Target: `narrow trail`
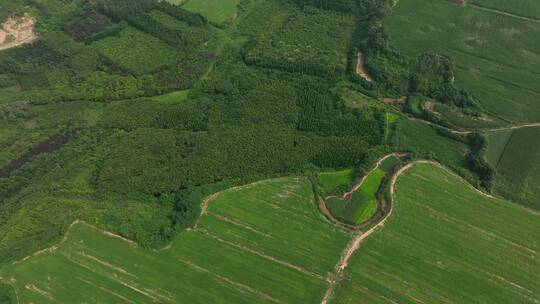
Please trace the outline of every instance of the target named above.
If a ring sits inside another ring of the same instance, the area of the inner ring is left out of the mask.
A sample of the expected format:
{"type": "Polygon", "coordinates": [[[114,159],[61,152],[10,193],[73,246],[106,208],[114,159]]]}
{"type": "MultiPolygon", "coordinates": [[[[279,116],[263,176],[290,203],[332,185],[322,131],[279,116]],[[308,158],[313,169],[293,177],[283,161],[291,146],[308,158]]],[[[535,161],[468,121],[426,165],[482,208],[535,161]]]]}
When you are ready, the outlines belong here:
{"type": "Polygon", "coordinates": [[[335,289],[343,275],[344,270],[346,269],[352,256],[360,247],[364,240],[384,226],[393,213],[396,203],[396,185],[400,176],[405,173],[418,164],[431,164],[441,168],[460,179],[466,185],[478,193],[489,198],[494,198],[493,196],[474,187],[460,176],[453,172],[436,161],[426,160],[416,160],[405,165],[392,175],[390,182],[390,200],[391,198],[390,208],[387,214],[374,226],[366,232],[359,231],[344,250],[340,259],[335,268],[335,274],[328,279],[329,284],[328,284],[326,292],[320,304],[328,304],[333,297],[335,289]]]}
{"type": "Polygon", "coordinates": [[[407,117],[414,121],[418,121],[433,126],[443,128],[455,134],[465,135],[470,134],[476,132],[492,132],[510,130],[514,130],[526,128],[536,127],[540,127],[540,122],[527,123],[521,124],[517,124],[504,127],[487,128],[471,129],[454,129],[442,126],[438,124],[426,120],[413,117],[407,117]]]}
{"type": "Polygon", "coordinates": [[[467,6],[469,6],[475,9],[492,13],[505,16],[527,21],[533,22],[540,23],[540,19],[538,19],[530,17],[523,16],[508,12],[482,6],[476,4],[468,3],[467,2],[467,6]]]}

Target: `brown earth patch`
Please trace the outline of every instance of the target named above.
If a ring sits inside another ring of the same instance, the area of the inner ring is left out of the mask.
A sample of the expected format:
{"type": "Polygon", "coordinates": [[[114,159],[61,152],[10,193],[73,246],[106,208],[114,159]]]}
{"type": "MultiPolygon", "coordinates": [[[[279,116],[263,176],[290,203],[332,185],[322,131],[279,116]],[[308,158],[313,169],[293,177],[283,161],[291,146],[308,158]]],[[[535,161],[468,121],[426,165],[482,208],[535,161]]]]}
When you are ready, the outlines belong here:
{"type": "Polygon", "coordinates": [[[453,3],[460,4],[465,4],[465,0],[447,0],[453,3]]]}
{"type": "Polygon", "coordinates": [[[373,80],[365,68],[365,56],[363,53],[359,52],[358,51],[357,60],[356,73],[361,77],[367,81],[370,82],[374,81],[373,80]]]}
{"type": "Polygon", "coordinates": [[[36,37],[34,30],[35,20],[28,15],[19,18],[15,17],[11,17],[6,20],[2,25],[0,32],[0,50],[12,48],[26,43],[32,42],[36,37]]]}

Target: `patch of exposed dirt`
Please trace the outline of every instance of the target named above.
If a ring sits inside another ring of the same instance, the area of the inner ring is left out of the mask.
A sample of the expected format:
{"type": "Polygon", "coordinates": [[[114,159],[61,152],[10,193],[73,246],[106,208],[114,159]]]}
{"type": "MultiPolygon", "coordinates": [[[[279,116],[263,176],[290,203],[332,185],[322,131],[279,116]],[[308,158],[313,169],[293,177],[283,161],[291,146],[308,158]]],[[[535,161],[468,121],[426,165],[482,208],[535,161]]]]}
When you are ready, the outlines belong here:
{"type": "Polygon", "coordinates": [[[465,0],[447,0],[453,3],[460,4],[465,4],[465,0]]]}
{"type": "Polygon", "coordinates": [[[34,31],[35,19],[34,19],[28,15],[21,17],[11,17],[6,20],[2,25],[0,32],[0,50],[12,48],[27,43],[34,41],[37,37],[34,31]]]}
{"type": "Polygon", "coordinates": [[[378,99],[384,103],[389,104],[395,104],[404,105],[407,99],[407,96],[402,96],[399,98],[391,98],[381,97],[378,99]]]}
{"type": "Polygon", "coordinates": [[[370,82],[374,81],[373,80],[365,68],[365,56],[363,53],[359,52],[358,51],[357,60],[356,73],[361,77],[367,81],[370,82]]]}

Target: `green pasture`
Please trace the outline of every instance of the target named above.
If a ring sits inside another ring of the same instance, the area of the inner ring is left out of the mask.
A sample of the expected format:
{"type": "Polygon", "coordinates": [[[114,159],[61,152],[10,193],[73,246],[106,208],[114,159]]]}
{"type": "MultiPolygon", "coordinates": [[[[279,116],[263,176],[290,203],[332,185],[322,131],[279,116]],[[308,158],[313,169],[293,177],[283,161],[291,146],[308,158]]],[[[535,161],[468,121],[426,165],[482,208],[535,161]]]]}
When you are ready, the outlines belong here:
{"type": "Polygon", "coordinates": [[[21,303],[74,303],[84,299],[88,302],[115,303],[179,303],[319,303],[326,288],[326,274],[332,271],[348,241],[350,236],[325,221],[316,206],[311,186],[308,180],[303,178],[282,178],[263,181],[240,188],[227,190],[210,199],[207,211],[199,220],[195,227],[179,235],[170,245],[159,251],[142,249],[134,244],[102,232],[85,224],[77,224],[70,229],[65,240],[54,248],[20,262],[8,265],[0,270],[2,281],[14,286],[21,303]]]}
{"type": "MultiPolygon", "coordinates": [[[[489,112],[513,121],[540,121],[540,108],[537,103],[540,98],[538,87],[540,75],[537,71],[540,67],[540,55],[536,52],[540,47],[540,22],[522,19],[511,16],[478,9],[472,5],[459,5],[449,1],[400,0],[385,21],[392,38],[392,45],[400,51],[410,54],[416,54],[420,52],[434,52],[449,56],[456,66],[456,84],[472,93],[489,112]]],[[[472,1],[477,4],[488,4],[502,10],[513,9],[532,14],[536,18],[540,18],[538,1],[531,0],[521,1],[498,0],[494,1],[472,1]]]]}
{"type": "Polygon", "coordinates": [[[332,303],[501,303],[537,303],[540,299],[540,262],[538,258],[540,225],[540,216],[506,201],[489,198],[478,193],[454,175],[439,167],[429,164],[421,164],[402,175],[397,182],[397,195],[393,213],[384,227],[366,240],[352,258],[337,289],[332,303]]]}
{"type": "Polygon", "coordinates": [[[219,24],[231,20],[237,16],[237,7],[241,0],[187,0],[182,4],[182,8],[192,12],[201,14],[205,17],[210,21],[219,24]]]}
{"type": "Polygon", "coordinates": [[[317,180],[318,184],[322,187],[324,194],[330,194],[338,192],[342,192],[346,191],[354,179],[354,169],[346,169],[344,170],[334,171],[330,171],[322,172],[317,175],[317,180]]]}
{"type": "MultiPolygon", "coordinates": [[[[540,209],[540,127],[516,129],[507,140],[503,134],[500,140],[502,142],[506,140],[507,142],[501,153],[496,168],[494,192],[508,199],[535,209],[540,209]]],[[[492,148],[488,148],[488,158],[491,152],[492,148]]]]}

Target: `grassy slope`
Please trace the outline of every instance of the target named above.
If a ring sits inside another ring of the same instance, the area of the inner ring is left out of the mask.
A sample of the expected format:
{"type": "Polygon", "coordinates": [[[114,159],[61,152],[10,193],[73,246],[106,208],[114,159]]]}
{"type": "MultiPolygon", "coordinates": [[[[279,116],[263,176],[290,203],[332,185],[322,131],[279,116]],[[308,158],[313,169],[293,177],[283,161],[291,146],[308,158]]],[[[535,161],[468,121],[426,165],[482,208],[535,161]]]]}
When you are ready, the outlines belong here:
{"type": "Polygon", "coordinates": [[[107,303],[132,301],[137,303],[150,302],[155,299],[160,302],[213,303],[265,303],[275,301],[290,303],[310,303],[319,301],[324,291],[326,273],[332,270],[348,240],[349,236],[326,223],[316,208],[310,183],[306,179],[283,178],[257,183],[243,188],[224,192],[210,201],[207,214],[201,217],[196,228],[177,237],[169,249],[158,252],[147,251],[119,239],[111,237],[85,225],[77,225],[71,230],[67,239],[56,251],[33,257],[21,263],[9,265],[0,271],[0,276],[8,280],[13,278],[22,303],[48,303],[54,300],[71,304],[83,298],[107,303]],[[284,264],[288,263],[304,270],[301,271],[284,264]],[[271,261],[270,257],[283,263],[271,261]]]}
{"type": "Polygon", "coordinates": [[[394,46],[407,53],[414,54],[423,51],[438,52],[449,56],[457,64],[457,83],[477,96],[489,111],[511,120],[520,121],[540,121],[540,109],[537,105],[540,95],[537,85],[540,81],[540,75],[537,71],[540,66],[540,56],[537,52],[540,47],[540,41],[537,34],[540,30],[540,23],[528,21],[476,9],[470,6],[461,6],[448,1],[403,0],[399,2],[387,20],[388,29],[392,35],[394,46]]]}
{"type": "Polygon", "coordinates": [[[496,168],[495,186],[494,189],[495,193],[502,195],[507,198],[535,209],[540,209],[540,183],[538,182],[540,178],[540,128],[525,128],[514,131],[505,148],[496,168]]]}
{"type": "Polygon", "coordinates": [[[420,303],[534,303],[539,300],[540,282],[540,263],[538,259],[540,224],[540,216],[505,201],[484,197],[444,170],[432,165],[424,164],[415,167],[400,178],[397,185],[397,203],[393,214],[383,229],[365,241],[350,263],[347,277],[337,290],[335,303],[420,303]]]}

